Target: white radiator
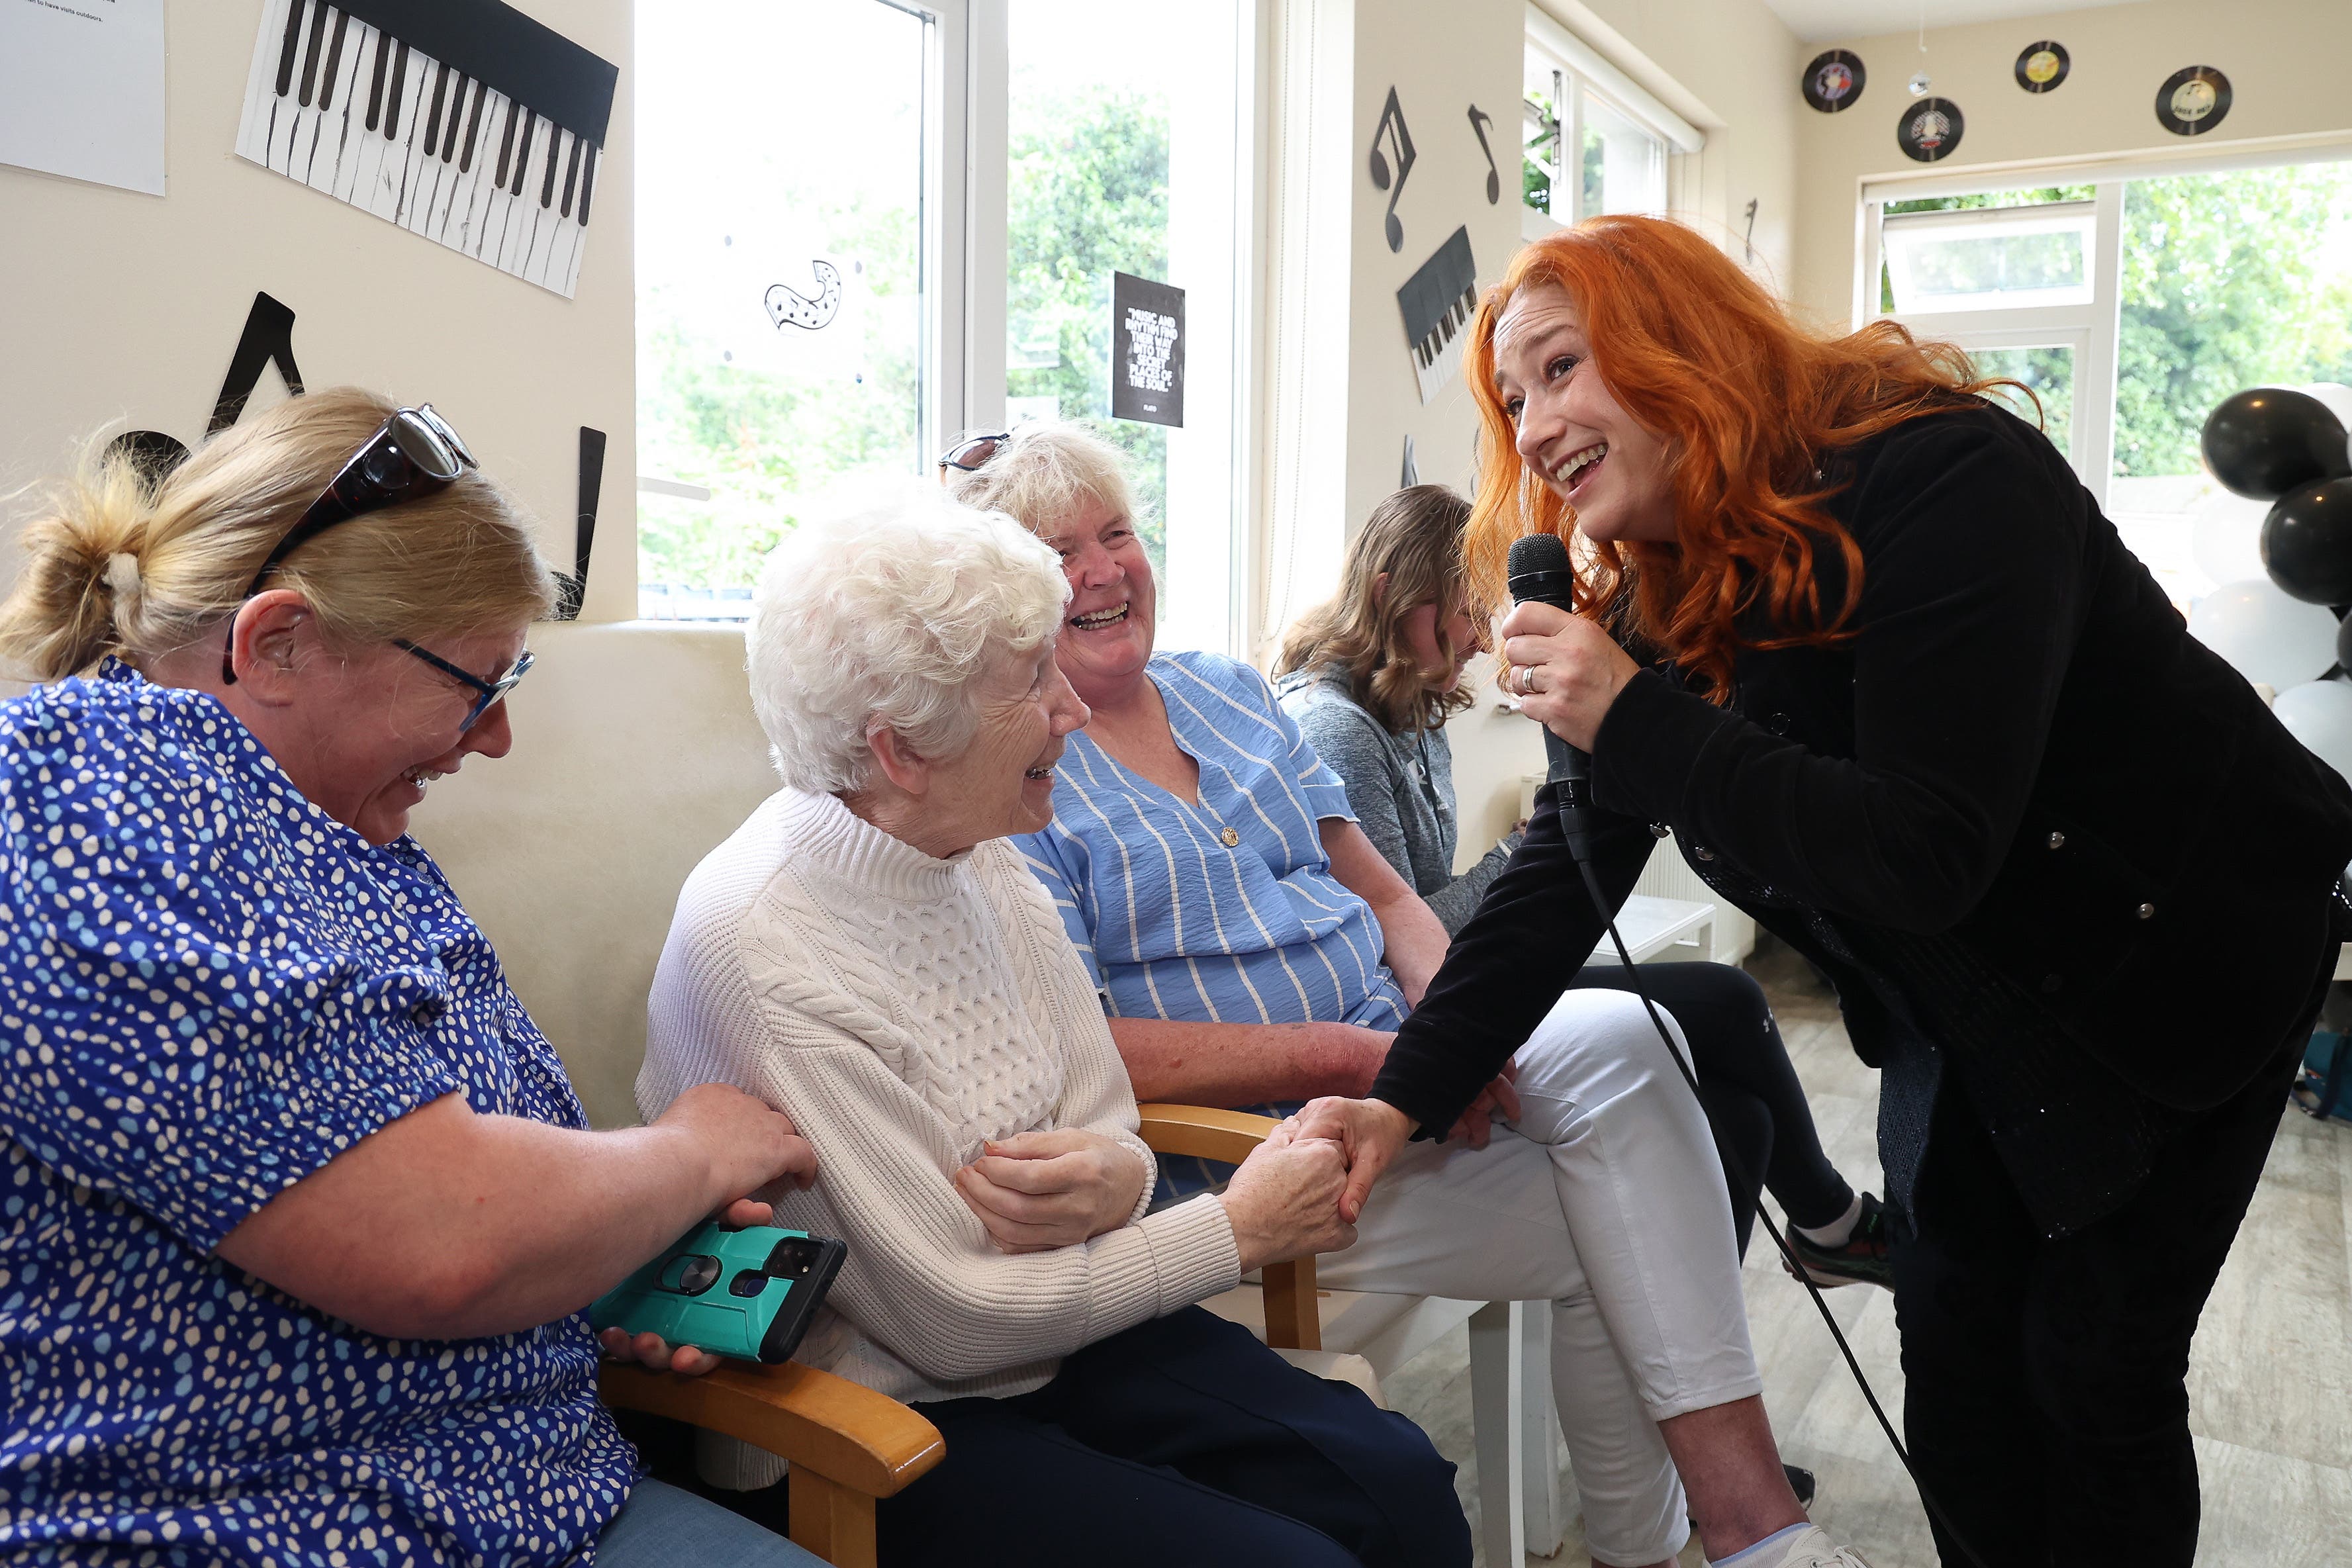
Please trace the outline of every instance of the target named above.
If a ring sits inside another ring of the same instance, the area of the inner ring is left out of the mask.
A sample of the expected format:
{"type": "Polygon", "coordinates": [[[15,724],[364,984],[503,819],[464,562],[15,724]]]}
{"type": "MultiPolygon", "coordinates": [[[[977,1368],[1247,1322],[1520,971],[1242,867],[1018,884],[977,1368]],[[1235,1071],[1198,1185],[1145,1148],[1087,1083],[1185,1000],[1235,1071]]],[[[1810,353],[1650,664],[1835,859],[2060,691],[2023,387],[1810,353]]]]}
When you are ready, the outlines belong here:
{"type": "MultiPolygon", "coordinates": [[[[1658,843],[1633,892],[1657,897],[1717,905],[1709,956],[1723,963],[1738,964],[1754,950],[1756,931],[1753,920],[1742,911],[1725,903],[1691,870],[1671,836],[1658,843]]],[[[1547,779],[1542,773],[1522,777],[1521,817],[1532,814],[1535,795],[1547,779]]]]}

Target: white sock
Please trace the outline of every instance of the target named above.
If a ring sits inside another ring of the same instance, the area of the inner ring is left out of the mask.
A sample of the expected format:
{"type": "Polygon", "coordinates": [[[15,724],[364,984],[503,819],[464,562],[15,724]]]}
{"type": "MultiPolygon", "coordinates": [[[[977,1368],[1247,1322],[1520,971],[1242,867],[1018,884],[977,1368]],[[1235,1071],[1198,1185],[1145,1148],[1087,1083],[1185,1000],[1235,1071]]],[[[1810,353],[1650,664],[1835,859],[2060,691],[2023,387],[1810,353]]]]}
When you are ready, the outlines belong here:
{"type": "Polygon", "coordinates": [[[1810,1521],[1801,1521],[1784,1528],[1757,1542],[1727,1558],[1718,1560],[1708,1559],[1709,1568],[1737,1568],[1740,1565],[1754,1564],[1760,1565],[1769,1561],[1767,1551],[1777,1543],[1785,1543],[1788,1538],[1812,1527],[1810,1521]]]}
{"type": "Polygon", "coordinates": [[[1857,1192],[1844,1214],[1827,1226],[1817,1228],[1795,1227],[1799,1233],[1816,1245],[1832,1248],[1842,1246],[1850,1239],[1862,1213],[1862,1197],[1857,1192]]]}

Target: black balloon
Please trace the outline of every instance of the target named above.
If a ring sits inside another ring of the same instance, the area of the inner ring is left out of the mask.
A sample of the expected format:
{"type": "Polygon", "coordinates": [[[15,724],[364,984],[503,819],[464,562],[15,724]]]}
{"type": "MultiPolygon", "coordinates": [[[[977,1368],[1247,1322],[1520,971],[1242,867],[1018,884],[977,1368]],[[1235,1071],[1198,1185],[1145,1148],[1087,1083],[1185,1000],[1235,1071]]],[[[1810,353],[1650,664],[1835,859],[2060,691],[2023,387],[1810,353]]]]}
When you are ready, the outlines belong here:
{"type": "Polygon", "coordinates": [[[2325,403],[2305,393],[2280,388],[2260,388],[2235,394],[2218,406],[2204,424],[2200,445],[2207,464],[2222,485],[2240,496],[2274,501],[2289,491],[2321,479],[2352,475],[2346,427],[2325,403]]]}
{"type": "Polygon", "coordinates": [[[2284,591],[2297,600],[2331,606],[2352,603],[2352,478],[2336,477],[2304,486],[2280,497],[2265,518],[2261,534],[2261,553],[2271,579],[2284,591]]]}

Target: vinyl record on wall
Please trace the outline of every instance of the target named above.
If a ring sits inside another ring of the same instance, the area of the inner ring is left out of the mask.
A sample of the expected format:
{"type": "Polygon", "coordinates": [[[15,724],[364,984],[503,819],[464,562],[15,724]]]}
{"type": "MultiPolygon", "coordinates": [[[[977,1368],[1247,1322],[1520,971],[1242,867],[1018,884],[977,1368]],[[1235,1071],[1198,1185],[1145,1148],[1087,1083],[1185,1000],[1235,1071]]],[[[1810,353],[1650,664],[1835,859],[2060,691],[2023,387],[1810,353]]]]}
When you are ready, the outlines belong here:
{"type": "Polygon", "coordinates": [[[2053,40],[2043,40],[2028,45],[2020,54],[2014,65],[2015,79],[2021,89],[2037,95],[2053,90],[2063,83],[2071,68],[2070,56],[2063,45],[2053,40]]]}
{"type": "Polygon", "coordinates": [[[2205,65],[2181,68],[2167,78],[2156,95],[2155,112],[2164,129],[2179,136],[2198,136],[2218,126],[2227,115],[2232,100],[2231,86],[2224,73],[2205,65]]]}
{"type": "Polygon", "coordinates": [[[1898,121],[1897,135],[1902,151],[1914,161],[1927,162],[1940,161],[1958,147],[1965,129],[1964,116],[1956,104],[1941,97],[1928,97],[1905,108],[1898,121]]]}
{"type": "Polygon", "coordinates": [[[1801,85],[1805,100],[1817,111],[1834,113],[1851,107],[1861,96],[1866,82],[1866,70],[1860,57],[1848,50],[1833,49],[1821,54],[1806,68],[1801,85]]]}

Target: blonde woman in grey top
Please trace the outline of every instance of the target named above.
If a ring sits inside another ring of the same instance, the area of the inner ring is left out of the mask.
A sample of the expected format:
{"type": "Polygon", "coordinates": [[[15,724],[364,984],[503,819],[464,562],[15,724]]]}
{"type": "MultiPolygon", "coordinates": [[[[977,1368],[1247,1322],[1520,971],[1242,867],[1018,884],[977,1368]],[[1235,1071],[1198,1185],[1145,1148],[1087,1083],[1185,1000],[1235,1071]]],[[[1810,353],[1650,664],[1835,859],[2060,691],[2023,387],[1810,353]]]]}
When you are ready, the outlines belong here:
{"type": "Polygon", "coordinates": [[[1364,834],[1434,911],[1449,936],[1458,932],[1518,843],[1517,830],[1459,876],[1453,872],[1459,833],[1445,721],[1473,700],[1461,677],[1469,659],[1485,647],[1484,627],[1466,612],[1461,588],[1460,543],[1469,505],[1445,486],[1426,485],[1401,488],[1375,507],[1349,552],[1339,593],[1296,622],[1285,640],[1276,685],[1283,704],[1324,762],[1342,778],[1364,834]]]}

